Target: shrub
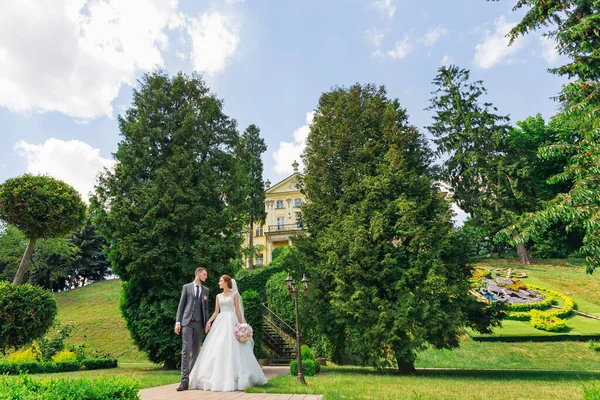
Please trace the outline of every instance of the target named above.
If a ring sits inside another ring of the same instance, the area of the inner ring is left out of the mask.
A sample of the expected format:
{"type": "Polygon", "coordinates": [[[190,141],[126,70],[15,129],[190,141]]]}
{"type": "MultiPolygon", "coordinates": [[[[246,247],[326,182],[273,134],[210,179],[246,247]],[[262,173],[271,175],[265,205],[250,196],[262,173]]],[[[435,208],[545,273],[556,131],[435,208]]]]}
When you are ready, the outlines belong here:
{"type": "Polygon", "coordinates": [[[4,281],[0,283],[0,326],[0,352],[4,353],[11,348],[17,349],[44,335],[52,325],[57,312],[55,297],[49,292],[41,288],[27,284],[16,286],[4,281]]]}
{"type": "Polygon", "coordinates": [[[139,382],[130,378],[118,377],[99,377],[92,380],[88,378],[78,379],[61,379],[39,380],[23,375],[18,377],[0,377],[0,400],[16,399],[25,400],[85,400],[89,399],[100,400],[138,400],[139,382]]]}
{"type": "Polygon", "coordinates": [[[52,358],[53,362],[73,362],[78,360],[77,355],[74,353],[70,351],[66,350],[61,350],[52,358]]]}
{"type": "MultiPolygon", "coordinates": [[[[303,376],[314,376],[320,369],[320,365],[314,360],[302,360],[303,372],[303,376]]],[[[294,376],[298,376],[298,364],[297,360],[293,360],[290,364],[290,374],[294,376]]]]}
{"type": "Polygon", "coordinates": [[[254,348],[254,353],[257,358],[263,358],[262,342],[264,327],[264,320],[262,303],[259,293],[253,290],[248,290],[243,293],[242,297],[244,306],[244,312],[247,323],[253,328],[254,348]]]}
{"type": "Polygon", "coordinates": [[[293,327],[295,326],[295,312],[293,299],[289,292],[285,283],[285,280],[287,276],[287,272],[278,272],[280,273],[273,274],[266,283],[266,291],[267,303],[270,310],[284,320],[289,325],[293,327]]]}
{"type": "Polygon", "coordinates": [[[116,359],[86,359],[82,361],[45,362],[0,362],[0,374],[17,375],[23,373],[37,374],[40,373],[49,373],[66,372],[82,370],[91,370],[115,368],[117,367],[118,363],[116,359]]]}
{"type": "Polygon", "coordinates": [[[534,328],[550,332],[561,332],[567,330],[566,320],[559,318],[555,316],[547,316],[542,312],[538,310],[531,310],[531,324],[534,328]]]}
{"type": "Polygon", "coordinates": [[[58,322],[54,325],[54,330],[42,338],[37,341],[39,347],[41,351],[44,360],[51,360],[59,352],[65,349],[65,341],[71,334],[74,327],[73,323],[62,324],[58,322]]]}
{"type": "Polygon", "coordinates": [[[592,340],[588,342],[588,348],[595,351],[600,351],[600,343],[596,342],[592,340]]]}
{"type": "Polygon", "coordinates": [[[583,394],[584,392],[583,399],[586,400],[600,400],[600,381],[591,381],[583,384],[583,394]]]}
{"type": "Polygon", "coordinates": [[[34,341],[30,347],[24,350],[18,351],[13,353],[8,356],[8,361],[16,363],[39,362],[43,362],[43,355],[38,347],[34,341]]]}
{"type": "Polygon", "coordinates": [[[315,356],[313,352],[310,348],[310,347],[305,344],[304,343],[301,347],[301,357],[303,361],[306,360],[315,360],[315,356]]]}
{"type": "Polygon", "coordinates": [[[273,252],[273,259],[271,263],[264,267],[252,270],[246,269],[240,271],[235,275],[240,293],[250,289],[255,290],[262,296],[265,294],[266,284],[269,278],[274,274],[284,271],[289,271],[297,269],[301,262],[301,256],[296,247],[277,247],[273,252]]]}

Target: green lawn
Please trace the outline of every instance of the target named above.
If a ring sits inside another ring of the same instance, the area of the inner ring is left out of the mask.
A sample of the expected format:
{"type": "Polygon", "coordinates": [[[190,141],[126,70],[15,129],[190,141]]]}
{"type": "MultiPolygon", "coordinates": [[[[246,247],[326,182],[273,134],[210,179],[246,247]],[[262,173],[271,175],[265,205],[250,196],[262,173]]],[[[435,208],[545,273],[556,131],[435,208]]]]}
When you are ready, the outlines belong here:
{"type": "MultiPolygon", "coordinates": [[[[326,367],[320,376],[307,378],[309,383],[307,387],[298,386],[294,377],[285,376],[275,378],[264,388],[250,388],[250,391],[296,393],[325,393],[325,399],[501,399],[582,399],[582,385],[593,379],[600,379],[600,353],[588,349],[586,342],[569,341],[536,343],[532,342],[476,342],[465,336],[461,340],[461,347],[454,350],[442,350],[428,349],[420,354],[416,364],[420,374],[408,377],[376,372],[367,368],[337,367],[326,367]]],[[[131,340],[118,307],[120,296],[121,281],[115,280],[93,284],[79,289],[57,294],[60,321],[74,321],[75,329],[71,342],[76,343],[86,342],[90,348],[110,352],[119,359],[119,368],[110,370],[32,375],[37,379],[52,377],[74,378],[113,375],[133,377],[139,380],[144,388],[174,383],[179,380],[179,371],[165,371],[148,362],[144,354],[139,352],[131,340]]],[[[583,263],[565,260],[539,263],[522,268],[532,276],[527,281],[545,286],[572,296],[580,310],[600,316],[600,282],[596,275],[586,275],[583,263]]],[[[528,334],[542,335],[546,332],[533,329],[528,322],[504,321],[504,328],[497,330],[499,335],[528,334]]],[[[582,317],[572,317],[568,323],[573,329],[570,333],[600,331],[600,322],[582,317]]],[[[509,266],[521,268],[506,260],[491,260],[477,264],[486,267],[509,266]]]]}
{"type": "Polygon", "coordinates": [[[58,307],[58,319],[62,322],[73,322],[75,326],[72,336],[68,342],[75,344],[85,343],[90,350],[97,350],[109,353],[120,361],[147,362],[147,357],[137,349],[132,340],[119,308],[121,280],[110,280],[96,283],[80,288],[59,293],[56,296],[58,307]]]}
{"type": "Polygon", "coordinates": [[[553,399],[581,399],[583,394],[582,384],[600,378],[600,372],[576,371],[566,371],[482,370],[420,370],[417,376],[396,376],[392,374],[376,373],[369,369],[334,367],[325,367],[322,373],[317,376],[307,378],[308,386],[297,385],[295,377],[282,376],[272,379],[266,386],[249,388],[248,392],[259,393],[285,393],[324,394],[324,400],[351,399],[461,399],[538,399],[542,400],[553,399]]]}

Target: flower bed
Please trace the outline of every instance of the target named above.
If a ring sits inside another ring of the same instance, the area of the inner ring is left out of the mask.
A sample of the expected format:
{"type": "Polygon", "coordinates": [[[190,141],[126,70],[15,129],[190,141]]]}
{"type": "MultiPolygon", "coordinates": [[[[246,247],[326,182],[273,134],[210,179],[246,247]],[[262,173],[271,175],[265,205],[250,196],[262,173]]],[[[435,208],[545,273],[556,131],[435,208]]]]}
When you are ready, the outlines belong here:
{"type": "Polygon", "coordinates": [[[520,304],[512,304],[508,306],[509,311],[507,315],[507,319],[520,320],[530,320],[533,327],[537,329],[553,332],[559,332],[567,329],[566,322],[563,318],[569,315],[575,307],[574,301],[569,297],[557,291],[552,290],[536,285],[528,284],[527,289],[538,291],[546,296],[545,300],[541,302],[520,304]],[[556,303],[556,299],[562,299],[565,304],[561,309],[553,309],[546,311],[540,311],[556,303]]]}

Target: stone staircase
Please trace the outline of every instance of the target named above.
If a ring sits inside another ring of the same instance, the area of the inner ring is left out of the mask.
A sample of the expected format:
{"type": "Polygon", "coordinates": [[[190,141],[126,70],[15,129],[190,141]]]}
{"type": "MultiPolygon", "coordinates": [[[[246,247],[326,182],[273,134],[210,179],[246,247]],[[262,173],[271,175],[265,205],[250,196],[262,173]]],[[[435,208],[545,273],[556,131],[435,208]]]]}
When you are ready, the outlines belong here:
{"type": "Polygon", "coordinates": [[[289,365],[292,360],[296,359],[296,343],[294,330],[284,321],[265,306],[263,304],[264,316],[264,322],[263,343],[278,356],[270,361],[270,365],[289,365]]]}

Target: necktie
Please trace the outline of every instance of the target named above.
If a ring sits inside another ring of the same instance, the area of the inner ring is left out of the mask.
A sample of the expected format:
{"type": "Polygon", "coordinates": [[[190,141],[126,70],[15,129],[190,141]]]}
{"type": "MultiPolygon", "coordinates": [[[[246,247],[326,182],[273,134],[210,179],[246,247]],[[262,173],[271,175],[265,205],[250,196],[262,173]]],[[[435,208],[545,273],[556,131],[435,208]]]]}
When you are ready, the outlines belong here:
{"type": "Polygon", "coordinates": [[[196,285],[196,294],[195,296],[197,300],[199,297],[199,285],[196,285]]]}

